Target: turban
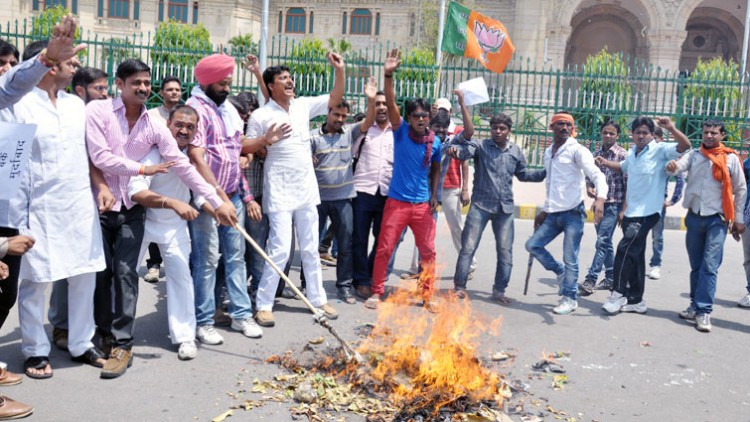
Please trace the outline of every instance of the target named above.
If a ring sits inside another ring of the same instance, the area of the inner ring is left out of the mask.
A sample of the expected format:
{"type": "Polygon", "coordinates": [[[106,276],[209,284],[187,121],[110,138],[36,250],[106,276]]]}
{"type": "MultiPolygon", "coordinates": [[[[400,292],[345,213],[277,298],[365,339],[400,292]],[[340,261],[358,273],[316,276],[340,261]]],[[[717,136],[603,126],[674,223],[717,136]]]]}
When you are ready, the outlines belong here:
{"type": "Polygon", "coordinates": [[[195,67],[194,74],[197,81],[200,85],[205,86],[218,82],[232,75],[235,67],[235,61],[232,56],[221,54],[212,54],[200,60],[195,67]]]}
{"type": "Polygon", "coordinates": [[[570,123],[573,127],[571,134],[572,137],[576,137],[577,135],[575,128],[575,121],[573,117],[569,114],[567,113],[556,113],[552,118],[550,122],[551,126],[552,125],[559,121],[565,121],[570,123]]]}

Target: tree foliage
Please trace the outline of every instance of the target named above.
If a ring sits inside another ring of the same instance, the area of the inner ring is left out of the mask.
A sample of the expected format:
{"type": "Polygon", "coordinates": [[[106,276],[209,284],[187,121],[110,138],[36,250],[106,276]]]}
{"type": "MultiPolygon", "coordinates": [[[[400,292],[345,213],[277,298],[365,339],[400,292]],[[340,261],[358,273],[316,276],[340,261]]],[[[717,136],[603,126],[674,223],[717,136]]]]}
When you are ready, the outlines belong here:
{"type": "Polygon", "coordinates": [[[159,65],[154,69],[154,78],[158,79],[167,74],[174,74],[185,80],[188,75],[192,76],[192,69],[201,58],[212,53],[209,31],[201,24],[195,25],[186,25],[173,20],[168,21],[160,23],[155,32],[154,39],[154,48],[150,54],[152,63],[159,65]]]}
{"type": "Polygon", "coordinates": [[[232,45],[232,53],[235,55],[239,54],[243,56],[247,54],[258,55],[258,43],[253,40],[252,34],[241,34],[235,36],[228,40],[228,44],[232,45]]]}
{"type": "MultiPolygon", "coordinates": [[[[49,38],[52,34],[53,29],[56,24],[61,21],[62,18],[70,13],[70,10],[60,5],[48,8],[47,8],[39,14],[39,16],[32,20],[32,36],[37,39],[49,38]]],[[[80,39],[80,27],[77,27],[75,35],[76,39],[80,39]]]]}

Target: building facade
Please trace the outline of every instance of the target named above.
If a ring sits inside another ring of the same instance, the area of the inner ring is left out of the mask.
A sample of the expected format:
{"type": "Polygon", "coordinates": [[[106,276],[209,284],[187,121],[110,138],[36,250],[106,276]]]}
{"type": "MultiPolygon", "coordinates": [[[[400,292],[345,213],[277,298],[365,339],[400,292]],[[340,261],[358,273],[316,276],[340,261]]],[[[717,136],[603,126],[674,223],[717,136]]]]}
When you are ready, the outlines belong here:
{"type": "MultiPolygon", "coordinates": [[[[472,7],[504,23],[517,47],[516,55],[556,67],[582,64],[588,56],[606,47],[611,51],[621,51],[641,61],[672,70],[692,70],[699,58],[722,57],[740,62],[747,0],[474,0],[472,7]]],[[[291,38],[347,39],[356,50],[388,42],[403,47],[422,45],[430,35],[425,34],[425,22],[436,20],[438,0],[272,0],[269,9],[269,35],[282,34],[291,38]]],[[[103,37],[114,37],[151,32],[159,22],[171,18],[188,24],[201,23],[209,30],[213,44],[224,44],[235,35],[251,33],[259,41],[262,0],[6,0],[11,6],[0,9],[0,23],[32,17],[46,7],[62,4],[79,16],[82,27],[103,37]]]]}

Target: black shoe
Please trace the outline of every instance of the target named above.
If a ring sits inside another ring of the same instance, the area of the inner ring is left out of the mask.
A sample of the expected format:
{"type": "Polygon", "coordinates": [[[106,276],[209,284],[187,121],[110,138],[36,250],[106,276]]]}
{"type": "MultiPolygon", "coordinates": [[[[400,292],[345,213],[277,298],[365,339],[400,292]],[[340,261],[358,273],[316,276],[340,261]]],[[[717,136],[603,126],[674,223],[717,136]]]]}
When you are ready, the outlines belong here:
{"type": "Polygon", "coordinates": [[[606,279],[602,279],[596,287],[596,290],[613,290],[613,280],[604,278],[606,279]]]}
{"type": "Polygon", "coordinates": [[[73,361],[90,365],[97,367],[102,368],[104,364],[97,361],[101,359],[106,361],[107,358],[102,351],[95,347],[92,347],[87,350],[82,355],[73,357],[72,358],[73,361]]]}
{"type": "Polygon", "coordinates": [[[356,300],[352,293],[352,291],[351,287],[340,287],[342,288],[338,288],[337,293],[339,299],[343,302],[348,304],[352,304],[356,303],[356,300]]]}
{"type": "Polygon", "coordinates": [[[580,284],[579,285],[579,291],[582,296],[586,296],[590,295],[594,292],[595,286],[595,280],[587,279],[586,278],[584,282],[580,284]]]}

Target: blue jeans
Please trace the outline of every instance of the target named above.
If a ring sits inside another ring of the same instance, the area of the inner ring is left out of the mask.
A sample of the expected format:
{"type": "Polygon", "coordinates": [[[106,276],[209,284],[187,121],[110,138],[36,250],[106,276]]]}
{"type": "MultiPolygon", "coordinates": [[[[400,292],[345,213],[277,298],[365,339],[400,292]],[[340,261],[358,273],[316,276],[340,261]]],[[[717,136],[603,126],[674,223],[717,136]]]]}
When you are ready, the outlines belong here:
{"type": "Polygon", "coordinates": [[[526,242],[526,248],[542,265],[547,271],[552,271],[557,275],[565,274],[561,292],[562,296],[577,300],[577,282],[579,269],[578,258],[580,245],[586,217],[585,206],[582,201],[579,205],[568,211],[549,213],[543,223],[526,242]],[[564,233],[563,254],[563,262],[558,261],[546,250],[545,246],[554,240],[560,233],[564,233]]]}
{"type": "MultiPolygon", "coordinates": [[[[331,218],[331,224],[326,228],[334,233],[334,238],[338,247],[338,253],[336,267],[337,278],[336,283],[336,288],[348,287],[352,287],[352,258],[351,243],[353,227],[353,214],[351,200],[322,201],[317,207],[319,219],[319,231],[322,235],[325,233],[327,219],[331,218]]],[[[301,272],[301,283],[306,286],[304,271],[301,272]]]]}
{"type": "Polygon", "coordinates": [[[666,207],[663,207],[658,222],[654,226],[651,231],[652,237],[652,257],[649,264],[650,267],[660,267],[662,262],[661,258],[663,250],[663,240],[664,220],[666,216],[666,207]]]}
{"type": "Polygon", "coordinates": [[[691,304],[698,314],[711,314],[716,289],[718,269],[722,262],[724,244],[727,232],[727,225],[721,215],[700,216],[688,211],[685,221],[687,229],[685,239],[691,269],[690,276],[690,292],[691,304]]]}
{"type": "Polygon", "coordinates": [[[375,252],[377,248],[377,240],[379,236],[383,211],[387,197],[380,194],[372,195],[357,191],[357,197],[352,200],[353,218],[352,246],[353,278],[353,285],[371,286],[373,281],[371,277],[374,265],[375,252]],[[370,231],[372,231],[374,242],[372,248],[368,254],[368,248],[370,231]]]}
{"type": "Polygon", "coordinates": [[[484,211],[472,203],[467,215],[462,233],[461,244],[454,281],[455,289],[465,289],[473,258],[478,247],[487,222],[491,221],[496,244],[497,262],[493,288],[493,292],[504,293],[509,283],[512,267],[512,249],[514,238],[514,228],[513,215],[500,212],[494,213],[484,211]]]}
{"type": "Polygon", "coordinates": [[[621,210],[621,203],[604,203],[604,209],[603,216],[600,222],[595,226],[597,234],[597,238],[593,260],[585,278],[595,283],[603,267],[605,269],[605,280],[613,280],[614,264],[614,250],[612,238],[617,225],[617,221],[621,210]]]}
{"type": "MultiPolygon", "coordinates": [[[[265,261],[260,254],[255,251],[251,246],[246,245],[245,262],[246,260],[246,271],[251,281],[250,283],[252,291],[257,291],[258,286],[261,278],[265,261]]],[[[267,213],[262,213],[262,217],[260,221],[255,221],[245,216],[245,228],[249,236],[265,251],[269,232],[269,225],[267,213]]],[[[254,198],[258,204],[262,206],[261,197],[254,198]]]]}
{"type": "MultiPolygon", "coordinates": [[[[222,226],[217,226],[214,220],[208,213],[201,211],[198,217],[192,223],[192,251],[191,258],[195,291],[196,321],[198,326],[207,325],[213,325],[213,318],[216,308],[214,294],[214,289],[216,282],[216,271],[220,255],[219,250],[221,244],[221,256],[225,270],[225,279],[227,291],[229,298],[229,313],[234,320],[243,320],[251,316],[251,305],[246,286],[246,270],[244,258],[245,248],[245,241],[241,234],[234,228],[222,226]]],[[[245,213],[244,206],[238,194],[234,195],[231,199],[237,211],[238,223],[244,227],[245,213]]]]}

